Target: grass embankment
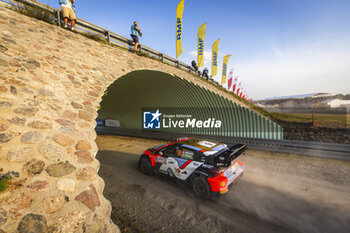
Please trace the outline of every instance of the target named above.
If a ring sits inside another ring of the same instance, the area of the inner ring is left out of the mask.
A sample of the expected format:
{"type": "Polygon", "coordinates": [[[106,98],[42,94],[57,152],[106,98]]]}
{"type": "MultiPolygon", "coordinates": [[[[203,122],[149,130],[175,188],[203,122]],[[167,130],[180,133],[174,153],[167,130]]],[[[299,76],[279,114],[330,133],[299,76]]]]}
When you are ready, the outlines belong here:
{"type": "MultiPolygon", "coordinates": [[[[315,126],[319,127],[338,128],[346,128],[350,127],[350,116],[349,114],[343,115],[345,114],[315,114],[315,126]]],[[[270,113],[272,118],[277,119],[275,120],[280,121],[288,123],[312,123],[312,114],[304,113],[270,113]]]]}

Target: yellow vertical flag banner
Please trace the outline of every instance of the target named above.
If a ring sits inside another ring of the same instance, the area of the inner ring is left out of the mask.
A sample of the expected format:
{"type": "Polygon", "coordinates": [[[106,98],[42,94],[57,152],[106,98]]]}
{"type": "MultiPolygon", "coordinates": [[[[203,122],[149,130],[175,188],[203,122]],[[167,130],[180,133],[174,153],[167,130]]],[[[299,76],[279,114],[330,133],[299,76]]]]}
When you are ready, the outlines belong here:
{"type": "Polygon", "coordinates": [[[231,55],[226,55],[224,58],[223,64],[222,77],[221,84],[227,83],[226,82],[227,73],[228,61],[231,55]]]}
{"type": "Polygon", "coordinates": [[[197,43],[197,56],[198,68],[202,67],[204,63],[204,45],[205,41],[206,25],[207,25],[205,22],[204,24],[200,26],[198,30],[197,43]]]}
{"type": "Polygon", "coordinates": [[[218,59],[218,53],[219,43],[220,39],[216,40],[212,46],[212,60],[211,69],[212,77],[216,76],[217,75],[218,59]]]}
{"type": "Polygon", "coordinates": [[[182,18],[184,7],[184,0],[181,0],[178,5],[176,11],[176,58],[178,58],[184,51],[183,52],[182,41],[182,37],[183,27],[182,18]]]}

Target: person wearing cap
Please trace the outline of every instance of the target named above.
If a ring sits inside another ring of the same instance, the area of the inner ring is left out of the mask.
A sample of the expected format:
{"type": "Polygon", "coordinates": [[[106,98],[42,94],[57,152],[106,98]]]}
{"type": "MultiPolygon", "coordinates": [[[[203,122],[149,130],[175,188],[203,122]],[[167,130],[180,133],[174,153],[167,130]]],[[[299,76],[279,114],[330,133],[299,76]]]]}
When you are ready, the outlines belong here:
{"type": "Polygon", "coordinates": [[[61,5],[61,11],[63,16],[64,22],[64,27],[67,28],[68,28],[68,18],[71,22],[71,30],[74,31],[75,23],[76,21],[75,8],[73,4],[74,4],[75,0],[59,0],[59,4],[61,5]]]}
{"type": "Polygon", "coordinates": [[[137,50],[139,43],[139,36],[138,38],[139,34],[141,37],[142,35],[140,28],[138,26],[137,21],[134,21],[133,25],[131,27],[131,37],[133,40],[135,44],[134,47],[134,52],[137,52],[137,50]]]}

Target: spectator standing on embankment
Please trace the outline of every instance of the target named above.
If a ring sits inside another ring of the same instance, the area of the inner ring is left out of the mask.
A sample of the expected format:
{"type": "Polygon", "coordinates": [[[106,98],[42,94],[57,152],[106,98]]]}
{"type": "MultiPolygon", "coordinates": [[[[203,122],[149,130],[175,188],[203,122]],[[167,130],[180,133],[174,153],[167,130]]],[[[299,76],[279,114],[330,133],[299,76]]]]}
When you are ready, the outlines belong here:
{"type": "Polygon", "coordinates": [[[196,75],[198,72],[198,67],[195,61],[193,60],[191,63],[191,65],[195,71],[196,75]]]}
{"type": "Polygon", "coordinates": [[[139,37],[138,39],[139,34],[141,37],[142,35],[140,28],[138,28],[138,26],[137,21],[134,21],[134,23],[131,27],[131,37],[133,40],[135,44],[134,47],[134,52],[137,52],[137,50],[139,43],[139,37]]]}
{"type": "Polygon", "coordinates": [[[203,71],[203,78],[206,78],[207,81],[209,79],[208,70],[206,66],[205,69],[203,71]]]}
{"type": "Polygon", "coordinates": [[[59,0],[59,4],[61,5],[61,10],[64,20],[64,27],[67,28],[68,28],[68,18],[71,22],[71,30],[74,31],[75,23],[76,21],[75,8],[73,4],[74,4],[75,0],[59,0]]]}

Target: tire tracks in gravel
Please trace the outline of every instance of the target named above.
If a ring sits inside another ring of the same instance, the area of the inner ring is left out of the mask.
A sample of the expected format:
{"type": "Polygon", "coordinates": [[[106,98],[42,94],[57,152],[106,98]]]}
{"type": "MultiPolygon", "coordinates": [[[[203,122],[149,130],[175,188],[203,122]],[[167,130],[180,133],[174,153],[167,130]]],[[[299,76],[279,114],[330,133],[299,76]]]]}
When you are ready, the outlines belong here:
{"type": "Polygon", "coordinates": [[[200,200],[193,195],[192,191],[185,187],[158,176],[147,177],[137,170],[137,160],[144,149],[166,142],[143,139],[108,135],[97,137],[96,141],[101,151],[96,155],[101,163],[100,176],[105,180],[106,186],[104,192],[105,197],[111,201],[113,207],[112,216],[113,221],[125,232],[259,232],[291,232],[326,233],[330,232],[345,233],[350,232],[350,161],[337,160],[289,154],[249,150],[239,158],[246,164],[246,171],[240,182],[232,187],[229,192],[216,203],[200,200]]]}
{"type": "Polygon", "coordinates": [[[184,185],[173,182],[166,178],[158,176],[147,176],[139,172],[137,166],[138,155],[106,151],[100,151],[97,157],[101,162],[101,166],[99,174],[106,182],[104,193],[105,197],[111,201],[113,207],[112,216],[112,220],[121,228],[122,232],[199,232],[257,232],[261,233],[276,232],[294,232],[282,226],[277,225],[272,222],[259,219],[258,217],[229,205],[225,205],[225,200],[221,200],[217,203],[196,198],[192,192],[184,185]]]}

